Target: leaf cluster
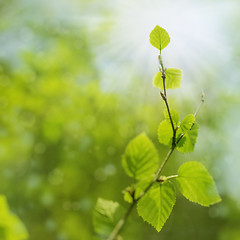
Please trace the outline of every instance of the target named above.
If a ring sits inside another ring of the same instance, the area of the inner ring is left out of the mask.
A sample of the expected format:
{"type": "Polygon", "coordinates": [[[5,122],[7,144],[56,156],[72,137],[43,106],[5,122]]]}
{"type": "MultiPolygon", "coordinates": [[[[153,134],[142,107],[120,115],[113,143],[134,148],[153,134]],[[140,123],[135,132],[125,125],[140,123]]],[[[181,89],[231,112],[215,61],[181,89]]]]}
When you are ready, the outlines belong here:
{"type": "MultiPolygon", "coordinates": [[[[199,126],[195,118],[195,114],[190,114],[186,116],[180,121],[178,111],[169,108],[167,100],[166,91],[168,89],[180,88],[182,79],[182,70],[174,68],[165,68],[162,61],[161,52],[170,42],[169,36],[165,29],[161,28],[160,26],[156,26],[150,34],[150,43],[155,47],[160,50],[159,61],[159,72],[153,77],[153,85],[161,90],[161,95],[166,104],[165,119],[160,123],[157,131],[159,143],[170,147],[170,154],[160,166],[157,149],[145,133],[142,133],[129,142],[122,158],[122,165],[127,175],[133,179],[135,183],[127,187],[123,192],[125,201],[131,204],[131,206],[137,205],[137,212],[143,219],[154,227],[159,232],[169,217],[176,202],[176,186],[184,197],[190,201],[201,205],[207,207],[222,200],[218,193],[213,179],[207,170],[201,163],[194,161],[190,161],[182,164],[178,170],[177,174],[169,176],[160,176],[161,171],[171,154],[175,149],[182,153],[193,152],[197,139],[199,126]]],[[[117,223],[116,216],[119,216],[119,204],[108,200],[98,199],[94,213],[94,224],[96,232],[101,236],[106,237],[110,235],[117,223]]],[[[126,221],[124,217],[121,221],[126,221]]],[[[116,238],[121,238],[117,234],[116,238]]]]}

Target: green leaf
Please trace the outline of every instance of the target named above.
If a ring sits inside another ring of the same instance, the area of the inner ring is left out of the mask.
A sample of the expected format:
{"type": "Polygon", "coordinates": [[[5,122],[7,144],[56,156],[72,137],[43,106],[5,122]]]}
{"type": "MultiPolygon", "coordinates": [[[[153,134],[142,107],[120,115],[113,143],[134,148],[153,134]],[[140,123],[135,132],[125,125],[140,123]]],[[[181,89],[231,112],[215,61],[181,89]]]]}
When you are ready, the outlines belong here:
{"type": "Polygon", "coordinates": [[[133,185],[128,187],[122,191],[124,200],[129,203],[132,203],[133,201],[133,197],[135,190],[135,186],[133,185]]]}
{"type": "MultiPolygon", "coordinates": [[[[171,116],[175,127],[179,125],[179,115],[177,111],[172,109],[170,109],[171,116]]],[[[164,115],[167,121],[168,120],[170,122],[169,114],[168,113],[167,108],[164,112],[164,115]]]]}
{"type": "Polygon", "coordinates": [[[107,237],[112,231],[119,220],[122,216],[123,212],[119,204],[119,203],[99,198],[97,201],[93,214],[93,223],[95,232],[104,237],[104,236],[107,237]]]}
{"type": "Polygon", "coordinates": [[[1,195],[0,196],[0,235],[1,239],[14,240],[24,240],[28,239],[28,235],[27,231],[25,227],[17,216],[9,211],[8,205],[5,196],[1,195]],[[4,235],[4,239],[3,237],[4,235]]]}
{"type": "Polygon", "coordinates": [[[166,88],[169,89],[174,89],[179,88],[181,87],[182,75],[182,70],[175,68],[168,68],[166,71],[166,88]]]}
{"type": "MultiPolygon", "coordinates": [[[[181,87],[182,75],[182,70],[174,68],[168,68],[166,71],[165,76],[166,74],[165,83],[166,89],[174,89],[179,88],[181,87]]],[[[164,89],[163,83],[162,74],[161,72],[157,72],[153,79],[153,86],[158,88],[162,90],[164,89]]]]}
{"type": "Polygon", "coordinates": [[[158,88],[162,90],[164,89],[163,84],[162,73],[161,72],[157,72],[154,77],[153,80],[153,86],[158,88]]]}
{"type": "Polygon", "coordinates": [[[158,158],[158,153],[150,139],[147,137],[145,133],[142,133],[132,140],[128,145],[122,160],[122,164],[125,171],[129,176],[134,178],[136,179],[140,179],[148,175],[153,174],[157,170],[159,161],[158,158]]]}
{"type": "Polygon", "coordinates": [[[183,132],[184,133],[192,128],[193,125],[195,121],[195,118],[193,114],[190,114],[188,115],[181,121],[180,126],[183,132]]]}
{"type": "Polygon", "coordinates": [[[160,52],[170,43],[170,39],[169,35],[166,30],[158,25],[152,30],[152,32],[150,34],[150,42],[152,45],[153,46],[160,50],[160,52]]]}
{"type": "Polygon", "coordinates": [[[175,191],[173,184],[170,182],[165,182],[163,183],[155,183],[152,187],[139,201],[137,207],[138,213],[142,218],[153,226],[159,232],[168,218],[171,212],[176,200],[175,191]]]}
{"type": "Polygon", "coordinates": [[[123,191],[123,197],[126,202],[131,203],[133,202],[133,199],[131,195],[128,191],[123,191]]]}
{"type": "Polygon", "coordinates": [[[183,132],[182,128],[179,128],[177,132],[177,138],[178,138],[184,133],[184,135],[177,145],[177,150],[181,152],[182,153],[191,152],[193,151],[197,140],[199,126],[195,121],[194,125],[192,125],[191,129],[186,131],[186,132],[183,132]]]}
{"type": "Polygon", "coordinates": [[[186,163],[182,164],[178,171],[177,184],[180,190],[184,197],[191,201],[207,207],[220,201],[221,201],[221,199],[218,193],[214,182],[212,178],[204,166],[198,162],[191,161],[186,163]]]}
{"type": "Polygon", "coordinates": [[[158,130],[158,139],[160,143],[165,144],[163,145],[171,146],[172,142],[173,132],[172,127],[170,121],[167,120],[163,120],[159,125],[158,130]]]}

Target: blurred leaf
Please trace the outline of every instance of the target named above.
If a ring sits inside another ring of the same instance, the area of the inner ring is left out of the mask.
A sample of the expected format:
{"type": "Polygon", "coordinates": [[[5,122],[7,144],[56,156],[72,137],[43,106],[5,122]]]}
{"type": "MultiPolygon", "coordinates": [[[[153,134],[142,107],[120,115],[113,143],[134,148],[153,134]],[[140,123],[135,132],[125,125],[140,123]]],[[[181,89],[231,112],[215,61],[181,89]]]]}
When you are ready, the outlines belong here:
{"type": "Polygon", "coordinates": [[[112,201],[99,198],[96,203],[93,215],[93,223],[95,232],[101,236],[106,237],[111,233],[115,226],[122,216],[123,215],[123,211],[118,202],[114,202],[112,201]]]}
{"type": "Polygon", "coordinates": [[[125,190],[123,192],[123,197],[126,202],[131,203],[133,202],[133,199],[130,193],[131,192],[129,192],[125,190]]]}
{"type": "MultiPolygon", "coordinates": [[[[182,75],[182,70],[174,68],[168,68],[166,71],[166,76],[165,83],[166,89],[174,89],[179,88],[181,87],[182,75]]],[[[158,88],[162,90],[164,89],[163,83],[162,74],[161,72],[157,72],[153,79],[153,85],[158,88]]]]}
{"type": "Polygon", "coordinates": [[[155,183],[152,187],[139,201],[137,207],[138,213],[143,219],[144,220],[151,224],[159,232],[168,218],[172,210],[176,200],[175,191],[173,184],[170,182],[166,182],[162,183],[155,183]]]}
{"type": "Polygon", "coordinates": [[[221,201],[221,199],[218,193],[214,182],[212,178],[204,166],[200,163],[191,161],[192,162],[188,162],[181,165],[178,171],[177,184],[180,190],[184,197],[191,201],[207,207],[220,201],[221,201]]]}
{"type": "Polygon", "coordinates": [[[3,195],[0,195],[0,232],[1,240],[25,240],[28,238],[28,234],[25,227],[17,216],[13,214],[9,211],[6,199],[3,195]]]}
{"type": "Polygon", "coordinates": [[[144,178],[144,177],[154,173],[157,169],[159,160],[158,159],[158,153],[150,139],[149,139],[144,132],[133,139],[128,145],[122,160],[122,164],[125,171],[129,176],[138,179],[144,178]]]}
{"type": "Polygon", "coordinates": [[[152,32],[150,34],[150,42],[152,45],[153,46],[160,50],[160,52],[169,44],[170,40],[169,34],[168,34],[166,30],[158,25],[152,30],[152,32]]]}

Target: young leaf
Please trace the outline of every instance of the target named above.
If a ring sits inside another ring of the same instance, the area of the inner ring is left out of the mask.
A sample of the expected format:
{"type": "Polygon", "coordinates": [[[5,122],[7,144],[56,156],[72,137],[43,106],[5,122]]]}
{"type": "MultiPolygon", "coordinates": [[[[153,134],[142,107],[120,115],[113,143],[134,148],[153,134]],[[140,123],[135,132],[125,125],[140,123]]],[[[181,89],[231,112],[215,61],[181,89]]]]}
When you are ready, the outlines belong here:
{"type": "MultiPolygon", "coordinates": [[[[175,68],[168,68],[166,71],[166,76],[165,83],[166,89],[173,89],[180,88],[181,86],[182,74],[182,70],[175,68]]],[[[158,88],[162,90],[164,89],[163,84],[162,74],[163,73],[159,72],[154,76],[153,81],[153,85],[158,88]]]]}
{"type": "Polygon", "coordinates": [[[195,121],[195,118],[193,114],[190,114],[188,115],[181,121],[180,126],[183,132],[184,133],[192,128],[193,125],[195,121]]]}
{"type": "Polygon", "coordinates": [[[156,170],[157,170],[159,161],[158,158],[158,153],[150,139],[147,137],[145,133],[142,133],[132,140],[128,145],[122,160],[122,164],[125,171],[129,176],[134,178],[136,179],[140,179],[148,175],[154,174],[156,170]]]}
{"type": "Polygon", "coordinates": [[[191,152],[193,151],[197,140],[199,126],[195,121],[194,125],[192,125],[191,129],[186,131],[186,132],[183,132],[182,128],[179,128],[177,132],[177,138],[178,138],[184,133],[184,135],[179,142],[177,146],[177,150],[181,152],[182,153],[191,152]]]}
{"type": "Polygon", "coordinates": [[[182,70],[175,68],[168,68],[166,71],[166,88],[169,89],[174,89],[179,88],[181,87],[182,75],[182,70]]]}
{"type": "Polygon", "coordinates": [[[152,32],[150,34],[150,42],[152,45],[153,46],[160,50],[160,52],[169,44],[170,40],[170,38],[166,30],[158,25],[152,30],[152,32]]]}
{"type": "Polygon", "coordinates": [[[122,191],[124,200],[129,203],[132,203],[133,201],[133,197],[135,194],[135,187],[136,186],[132,185],[128,187],[122,191]]]}
{"type": "Polygon", "coordinates": [[[193,161],[185,163],[179,168],[178,172],[177,183],[179,190],[180,190],[184,197],[191,201],[207,207],[220,201],[221,201],[221,199],[218,193],[214,182],[212,178],[204,166],[198,162],[194,162],[193,161]]]}
{"type": "Polygon", "coordinates": [[[101,236],[106,237],[110,234],[119,220],[122,216],[122,210],[119,204],[119,203],[99,198],[97,201],[93,214],[93,223],[95,232],[101,236]]]}
{"type": "Polygon", "coordinates": [[[131,203],[133,202],[133,199],[131,195],[128,191],[123,191],[123,197],[126,202],[131,203]]]}
{"type": "Polygon", "coordinates": [[[158,131],[158,138],[159,142],[165,145],[170,146],[171,146],[172,141],[173,133],[172,127],[170,121],[166,120],[164,120],[159,124],[158,131]]]}
{"type": "Polygon", "coordinates": [[[155,183],[152,187],[139,201],[137,207],[138,213],[142,218],[153,226],[159,232],[168,218],[171,212],[176,200],[175,191],[173,184],[170,182],[165,182],[163,183],[155,183]]]}

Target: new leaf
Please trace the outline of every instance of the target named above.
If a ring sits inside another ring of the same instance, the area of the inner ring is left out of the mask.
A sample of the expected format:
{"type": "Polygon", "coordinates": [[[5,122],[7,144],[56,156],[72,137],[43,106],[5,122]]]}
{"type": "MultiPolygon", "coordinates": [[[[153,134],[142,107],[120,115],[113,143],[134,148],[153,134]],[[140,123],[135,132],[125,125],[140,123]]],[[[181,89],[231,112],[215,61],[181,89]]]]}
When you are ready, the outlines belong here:
{"type": "Polygon", "coordinates": [[[147,137],[145,133],[142,133],[132,140],[128,145],[122,160],[122,164],[125,171],[129,176],[134,178],[136,179],[140,179],[146,176],[153,174],[157,170],[159,161],[158,158],[158,153],[150,139],[147,137]]]}
{"type": "Polygon", "coordinates": [[[152,30],[152,32],[150,34],[150,42],[152,45],[153,46],[160,50],[160,52],[169,44],[170,40],[170,38],[166,30],[158,25],[152,30]]]}
{"type": "Polygon", "coordinates": [[[191,152],[193,151],[197,140],[199,125],[195,122],[195,118],[194,115],[190,114],[189,114],[182,120],[180,124],[180,128],[177,131],[177,140],[181,137],[181,139],[178,143],[177,146],[177,150],[181,152],[182,153],[191,152]],[[181,136],[182,134],[184,134],[182,138],[181,136]]]}
{"type": "MultiPolygon", "coordinates": [[[[182,70],[175,68],[168,68],[165,73],[166,77],[165,79],[165,83],[166,89],[174,89],[179,88],[181,87],[182,75],[182,70]]],[[[158,88],[162,90],[164,89],[163,83],[162,74],[163,73],[159,72],[154,76],[153,81],[153,85],[158,88]]]]}
{"type": "Polygon", "coordinates": [[[155,227],[158,232],[160,231],[171,213],[176,200],[175,191],[173,184],[170,182],[165,182],[163,183],[155,183],[152,187],[139,201],[137,207],[138,213],[143,219],[149,223],[154,227],[155,227]]]}
{"type": "Polygon", "coordinates": [[[178,172],[177,183],[179,190],[180,190],[184,197],[191,201],[207,207],[220,201],[221,201],[221,199],[218,193],[214,182],[212,178],[204,166],[198,162],[194,162],[193,161],[185,163],[179,168],[178,172]]]}

